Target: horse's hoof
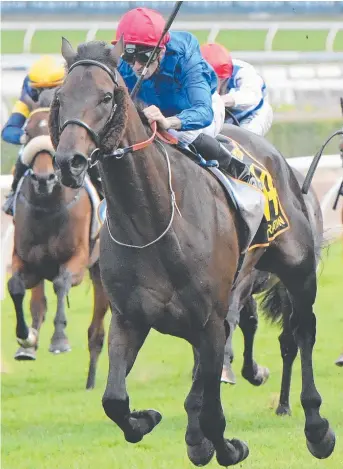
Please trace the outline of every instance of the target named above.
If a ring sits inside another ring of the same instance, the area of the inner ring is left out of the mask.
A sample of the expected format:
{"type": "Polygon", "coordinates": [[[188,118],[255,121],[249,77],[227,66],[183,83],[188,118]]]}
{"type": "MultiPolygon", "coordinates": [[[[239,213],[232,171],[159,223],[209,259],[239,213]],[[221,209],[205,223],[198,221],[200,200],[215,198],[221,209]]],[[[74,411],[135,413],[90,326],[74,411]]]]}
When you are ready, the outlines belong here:
{"type": "Polygon", "coordinates": [[[67,339],[62,339],[64,340],[59,340],[50,344],[49,351],[50,352],[57,355],[57,354],[69,352],[71,351],[71,348],[67,339]]]}
{"type": "Polygon", "coordinates": [[[227,448],[227,451],[221,454],[217,453],[216,455],[218,464],[225,467],[237,464],[241,462],[247,458],[249,454],[249,449],[246,443],[240,440],[236,439],[226,440],[227,445],[232,445],[236,451],[234,453],[231,448],[227,448]]]}
{"type": "Polygon", "coordinates": [[[314,443],[306,439],[306,442],[308,449],[312,455],[318,459],[325,459],[329,457],[332,453],[334,449],[336,440],[335,435],[332,429],[329,426],[325,435],[320,442],[314,443]]]}
{"type": "Polygon", "coordinates": [[[291,416],[291,410],[289,406],[285,405],[283,405],[279,404],[275,412],[277,416],[291,416]]]}
{"type": "Polygon", "coordinates": [[[21,347],[17,350],[17,351],[14,356],[14,359],[18,361],[32,361],[36,360],[36,351],[34,347],[25,348],[21,347]]]}
{"type": "Polygon", "coordinates": [[[236,377],[231,367],[228,367],[224,366],[222,370],[221,381],[222,383],[234,385],[236,384],[236,377]]]}
{"type": "Polygon", "coordinates": [[[18,337],[17,336],[17,341],[19,345],[23,348],[28,348],[33,347],[37,345],[38,337],[38,331],[35,329],[31,327],[29,329],[28,336],[26,339],[22,339],[18,337]]]}
{"type": "Polygon", "coordinates": [[[342,367],[343,367],[343,354],[342,354],[335,363],[337,366],[342,367]]]}
{"type": "Polygon", "coordinates": [[[269,369],[265,367],[258,365],[257,366],[253,368],[257,370],[256,371],[252,377],[251,370],[242,369],[242,376],[249,382],[253,385],[256,386],[260,386],[264,384],[268,379],[270,375],[269,369]]]}
{"type": "Polygon", "coordinates": [[[129,431],[125,433],[125,440],[131,443],[136,443],[142,440],[143,436],[151,432],[155,426],[159,424],[162,419],[162,415],[158,411],[151,409],[147,410],[141,411],[135,411],[131,412],[130,416],[130,420],[134,418],[135,422],[132,422],[132,427],[129,431]]]}
{"type": "Polygon", "coordinates": [[[200,442],[200,444],[192,446],[187,445],[187,453],[190,460],[195,466],[199,467],[207,465],[211,460],[214,454],[214,447],[211,441],[205,438],[200,442]]]}

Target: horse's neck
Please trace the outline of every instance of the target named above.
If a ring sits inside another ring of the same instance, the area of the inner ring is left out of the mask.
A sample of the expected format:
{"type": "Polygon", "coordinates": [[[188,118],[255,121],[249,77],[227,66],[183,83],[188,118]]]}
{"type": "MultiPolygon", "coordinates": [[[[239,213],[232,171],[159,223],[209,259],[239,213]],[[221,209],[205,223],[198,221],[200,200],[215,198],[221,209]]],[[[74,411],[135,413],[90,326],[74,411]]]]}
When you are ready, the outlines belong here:
{"type": "MultiPolygon", "coordinates": [[[[102,162],[102,176],[110,217],[113,221],[114,231],[118,236],[127,234],[128,238],[120,240],[124,242],[136,242],[140,244],[150,238],[159,234],[168,221],[170,214],[170,193],[168,185],[168,172],[166,160],[155,144],[150,144],[146,148],[129,154],[119,160],[109,157],[102,162]]],[[[145,141],[149,138],[134,106],[130,102],[129,109],[129,114],[127,127],[121,143],[122,147],[145,141]]]]}

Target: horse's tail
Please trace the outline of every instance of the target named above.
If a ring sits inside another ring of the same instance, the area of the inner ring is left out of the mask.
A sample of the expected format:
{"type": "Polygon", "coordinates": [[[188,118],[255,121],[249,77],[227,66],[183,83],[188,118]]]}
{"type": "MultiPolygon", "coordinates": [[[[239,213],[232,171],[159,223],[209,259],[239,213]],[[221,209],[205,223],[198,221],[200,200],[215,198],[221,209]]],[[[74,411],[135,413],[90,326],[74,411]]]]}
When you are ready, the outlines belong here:
{"type": "Polygon", "coordinates": [[[292,305],[288,294],[285,286],[281,281],[277,281],[274,285],[263,294],[260,306],[263,314],[270,322],[275,323],[282,325],[285,316],[290,317],[292,310],[292,305]]]}

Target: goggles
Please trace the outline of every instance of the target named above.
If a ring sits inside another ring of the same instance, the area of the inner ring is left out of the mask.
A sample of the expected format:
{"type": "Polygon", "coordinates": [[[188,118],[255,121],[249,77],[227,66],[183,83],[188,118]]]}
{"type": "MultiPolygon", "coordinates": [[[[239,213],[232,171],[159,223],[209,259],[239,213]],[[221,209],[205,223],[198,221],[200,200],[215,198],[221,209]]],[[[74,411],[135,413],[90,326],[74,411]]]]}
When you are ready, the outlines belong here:
{"type": "MultiPolygon", "coordinates": [[[[125,46],[125,50],[122,56],[123,60],[125,60],[128,64],[133,65],[136,61],[144,65],[146,64],[153,53],[154,48],[145,49],[142,47],[137,47],[136,45],[128,44],[125,46]]],[[[156,60],[159,54],[161,49],[158,49],[154,55],[152,62],[156,60]]]]}

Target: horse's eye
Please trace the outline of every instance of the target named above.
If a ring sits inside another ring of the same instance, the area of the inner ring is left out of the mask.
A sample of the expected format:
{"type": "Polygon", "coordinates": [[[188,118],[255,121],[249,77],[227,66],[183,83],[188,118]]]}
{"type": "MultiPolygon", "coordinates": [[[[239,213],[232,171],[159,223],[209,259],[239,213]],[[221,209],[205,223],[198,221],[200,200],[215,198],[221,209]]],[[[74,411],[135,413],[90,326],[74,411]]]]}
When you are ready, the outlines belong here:
{"type": "Polygon", "coordinates": [[[110,102],[111,101],[113,96],[112,95],[112,94],[108,92],[109,93],[106,93],[103,99],[103,102],[106,103],[110,102]]]}

